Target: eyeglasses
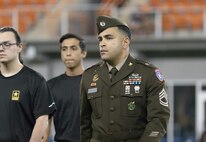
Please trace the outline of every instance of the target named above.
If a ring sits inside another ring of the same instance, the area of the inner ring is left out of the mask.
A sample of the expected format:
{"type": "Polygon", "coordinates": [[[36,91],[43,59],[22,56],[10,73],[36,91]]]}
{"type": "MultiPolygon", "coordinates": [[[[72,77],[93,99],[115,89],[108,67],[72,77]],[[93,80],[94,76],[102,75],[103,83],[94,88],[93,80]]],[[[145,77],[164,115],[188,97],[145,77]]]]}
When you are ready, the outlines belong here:
{"type": "Polygon", "coordinates": [[[17,45],[17,43],[10,43],[4,42],[0,44],[0,48],[1,46],[4,50],[10,48],[10,46],[15,45],[17,45]]]}

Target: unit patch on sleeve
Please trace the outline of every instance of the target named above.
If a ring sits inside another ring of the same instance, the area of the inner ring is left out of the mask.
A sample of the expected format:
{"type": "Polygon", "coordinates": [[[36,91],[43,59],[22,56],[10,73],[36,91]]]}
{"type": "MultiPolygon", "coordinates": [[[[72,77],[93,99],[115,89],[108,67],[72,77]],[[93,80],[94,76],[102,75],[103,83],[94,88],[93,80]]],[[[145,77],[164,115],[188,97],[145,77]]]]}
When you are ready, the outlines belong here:
{"type": "Polygon", "coordinates": [[[164,78],[160,70],[158,69],[156,69],[155,72],[156,76],[160,81],[164,81],[164,78]]]}
{"type": "Polygon", "coordinates": [[[168,101],[167,93],[166,93],[165,89],[161,89],[163,90],[159,93],[159,100],[161,105],[168,107],[169,106],[168,101]]]}

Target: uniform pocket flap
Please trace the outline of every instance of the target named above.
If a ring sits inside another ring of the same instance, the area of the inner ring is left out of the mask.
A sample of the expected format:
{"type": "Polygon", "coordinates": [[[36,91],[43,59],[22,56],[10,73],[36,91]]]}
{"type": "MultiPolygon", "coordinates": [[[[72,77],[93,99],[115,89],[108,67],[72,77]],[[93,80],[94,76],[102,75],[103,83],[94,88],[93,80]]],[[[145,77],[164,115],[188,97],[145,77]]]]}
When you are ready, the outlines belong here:
{"type": "Polygon", "coordinates": [[[131,97],[129,98],[138,97],[142,97],[144,95],[142,94],[136,94],[130,93],[132,94],[121,94],[122,97],[131,97]]]}

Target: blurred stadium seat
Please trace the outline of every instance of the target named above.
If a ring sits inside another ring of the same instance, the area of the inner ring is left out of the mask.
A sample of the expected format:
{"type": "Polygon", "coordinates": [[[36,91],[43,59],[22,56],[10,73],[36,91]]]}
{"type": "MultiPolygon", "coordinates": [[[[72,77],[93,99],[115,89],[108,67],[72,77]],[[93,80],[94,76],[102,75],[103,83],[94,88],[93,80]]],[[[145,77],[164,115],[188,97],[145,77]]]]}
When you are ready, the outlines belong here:
{"type": "Polygon", "coordinates": [[[29,29],[33,24],[35,21],[36,19],[37,21],[36,11],[20,11],[19,14],[20,15],[19,18],[18,22],[19,20],[18,26],[19,24],[19,31],[23,33],[24,33],[29,30],[29,29]]]}
{"type": "Polygon", "coordinates": [[[167,32],[172,31],[174,28],[174,23],[175,25],[174,20],[174,16],[173,18],[174,15],[172,13],[168,12],[166,13],[164,13],[162,17],[163,22],[162,20],[163,24],[163,30],[167,32]]]}
{"type": "Polygon", "coordinates": [[[110,15],[111,13],[110,9],[108,8],[112,6],[120,7],[127,1],[125,0],[101,0],[100,3],[101,5],[102,3],[102,5],[98,11],[97,10],[97,15],[110,15]]]}
{"type": "Polygon", "coordinates": [[[206,5],[206,1],[202,0],[150,0],[149,5],[162,12],[162,23],[163,31],[166,32],[170,32],[174,30],[190,30],[197,31],[202,30],[203,24],[203,15],[204,9],[206,5]]]}
{"type": "Polygon", "coordinates": [[[27,32],[35,23],[38,19],[39,11],[35,9],[35,6],[43,7],[48,5],[52,5],[56,3],[58,1],[56,0],[10,0],[4,1],[6,0],[0,0],[0,27],[5,26],[12,26],[12,23],[13,19],[17,20],[18,30],[20,32],[23,34],[27,32]],[[9,11],[10,14],[7,14],[9,9],[10,13],[9,11]],[[14,16],[16,17],[13,17],[14,16]]]}
{"type": "Polygon", "coordinates": [[[1,27],[3,25],[11,26],[12,24],[12,20],[11,15],[4,13],[6,14],[1,14],[0,19],[0,23],[1,27]]]}
{"type": "MultiPolygon", "coordinates": [[[[134,33],[138,36],[145,35],[155,35],[154,33],[156,30],[156,18],[159,16],[155,15],[159,12],[161,15],[162,21],[160,28],[163,33],[171,33],[174,31],[183,31],[190,32],[203,31],[203,22],[204,10],[206,6],[206,0],[140,0],[145,2],[142,4],[133,5],[137,10],[132,12],[131,13],[126,20],[129,26],[134,27],[134,31],[141,31],[134,33]],[[134,15],[140,15],[140,14],[144,17],[137,21],[134,20],[134,15]],[[135,28],[139,26],[141,28],[135,28]]],[[[15,25],[22,34],[26,34],[30,30],[34,29],[34,26],[40,23],[39,17],[48,17],[44,13],[44,6],[53,5],[57,4],[58,0],[0,0],[0,26],[6,26],[15,25]],[[4,13],[4,11],[9,9],[11,14],[4,13]],[[35,7],[41,6],[40,10],[35,10],[35,7]]],[[[100,7],[94,13],[94,17],[98,15],[112,15],[115,10],[120,11],[124,7],[128,7],[127,3],[130,1],[122,0],[99,0],[100,7]],[[111,9],[115,7],[117,9],[111,9]]],[[[67,29],[71,29],[70,26],[75,22],[68,17],[69,24],[67,29]]],[[[80,18],[83,23],[90,22],[89,18],[80,18]]],[[[64,12],[65,8],[60,9],[58,17],[64,12]]],[[[115,12],[115,16],[117,16],[119,12],[115,12]]],[[[74,17],[75,14],[70,15],[70,17],[74,17]]],[[[72,13],[72,10],[68,11],[68,13],[72,13]]],[[[49,11],[45,12],[48,16],[49,11]]],[[[75,10],[80,12],[82,10],[75,10]]],[[[141,3],[139,0],[137,3],[141,3]]],[[[90,31],[96,31],[94,29],[90,31]]],[[[89,33],[83,33],[88,35],[89,33]]],[[[88,31],[90,30],[84,30],[84,31],[88,31]]],[[[59,24],[60,26],[63,24],[59,24]]],[[[87,26],[83,26],[87,28],[87,26]]],[[[130,8],[127,9],[130,10],[130,8]]],[[[161,19],[158,20],[161,21],[161,19]]]]}

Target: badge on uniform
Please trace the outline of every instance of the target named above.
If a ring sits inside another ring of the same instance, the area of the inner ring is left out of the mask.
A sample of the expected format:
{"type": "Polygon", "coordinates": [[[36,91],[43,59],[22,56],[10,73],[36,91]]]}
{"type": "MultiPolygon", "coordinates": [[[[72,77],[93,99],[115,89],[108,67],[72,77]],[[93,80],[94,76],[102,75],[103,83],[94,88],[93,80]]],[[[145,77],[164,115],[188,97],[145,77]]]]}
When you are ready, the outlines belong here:
{"type": "Polygon", "coordinates": [[[129,77],[134,78],[138,78],[140,75],[138,73],[134,73],[129,77]]]}
{"type": "Polygon", "coordinates": [[[136,106],[135,101],[131,101],[133,102],[129,102],[128,105],[128,110],[133,111],[134,110],[136,106]]]}
{"type": "Polygon", "coordinates": [[[164,78],[160,70],[158,69],[156,69],[155,72],[156,76],[160,81],[164,81],[164,78]]]}
{"type": "Polygon", "coordinates": [[[93,82],[96,82],[99,78],[98,74],[95,74],[93,77],[93,82]]]}
{"type": "Polygon", "coordinates": [[[130,94],[130,87],[131,86],[127,85],[125,87],[125,94],[130,94]]]}
{"type": "Polygon", "coordinates": [[[134,87],[135,93],[139,93],[140,91],[140,87],[141,86],[137,85],[135,86],[134,87]]]}
{"type": "Polygon", "coordinates": [[[131,62],[127,65],[132,66],[133,66],[133,63],[131,62]]]}
{"type": "Polygon", "coordinates": [[[92,93],[96,93],[97,92],[97,88],[91,88],[89,89],[88,90],[88,94],[92,93]]]}
{"type": "Polygon", "coordinates": [[[10,98],[14,101],[19,101],[20,97],[20,91],[18,90],[13,90],[12,94],[12,98],[10,98]]]}
{"type": "Polygon", "coordinates": [[[140,85],[141,83],[141,77],[138,73],[134,73],[130,75],[128,80],[124,80],[123,83],[125,85],[133,85],[131,84],[136,85],[140,85]]]}
{"type": "Polygon", "coordinates": [[[157,137],[159,134],[159,132],[157,131],[152,131],[149,135],[149,137],[157,137]]]}
{"type": "Polygon", "coordinates": [[[89,85],[92,87],[96,87],[96,83],[94,82],[93,82],[89,85]]]}
{"type": "Polygon", "coordinates": [[[159,100],[161,105],[168,107],[169,106],[167,94],[164,88],[163,88],[161,92],[159,94],[159,100]]]}

